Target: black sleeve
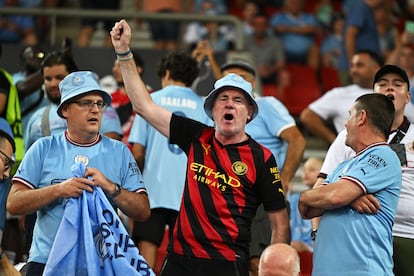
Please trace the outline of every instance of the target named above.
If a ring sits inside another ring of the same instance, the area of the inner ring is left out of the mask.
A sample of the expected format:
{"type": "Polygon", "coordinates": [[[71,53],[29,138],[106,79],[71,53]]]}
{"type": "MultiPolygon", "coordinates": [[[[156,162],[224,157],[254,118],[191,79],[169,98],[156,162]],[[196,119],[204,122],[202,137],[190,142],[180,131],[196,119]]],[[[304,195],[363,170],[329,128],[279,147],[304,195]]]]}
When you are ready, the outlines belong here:
{"type": "Polygon", "coordinates": [[[272,211],[281,209],[286,207],[285,197],[282,185],[280,179],[280,173],[276,163],[275,157],[272,154],[269,159],[263,164],[262,170],[257,172],[258,174],[258,181],[256,186],[259,196],[263,203],[265,211],[272,211]]]}
{"type": "Polygon", "coordinates": [[[184,117],[177,115],[173,114],[170,123],[170,138],[169,142],[172,144],[177,144],[187,155],[188,153],[192,142],[200,136],[202,132],[207,126],[197,121],[184,117]]]}

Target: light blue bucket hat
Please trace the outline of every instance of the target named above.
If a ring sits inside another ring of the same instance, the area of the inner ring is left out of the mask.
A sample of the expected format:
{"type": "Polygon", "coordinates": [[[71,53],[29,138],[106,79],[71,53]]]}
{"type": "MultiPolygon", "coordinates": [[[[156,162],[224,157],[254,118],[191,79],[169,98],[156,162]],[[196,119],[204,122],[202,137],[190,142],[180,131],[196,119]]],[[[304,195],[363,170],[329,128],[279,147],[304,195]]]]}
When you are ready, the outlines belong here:
{"type": "Polygon", "coordinates": [[[99,92],[102,94],[103,100],[105,104],[110,105],[112,101],[110,94],[105,91],[99,84],[96,74],[90,71],[76,71],[66,76],[59,84],[59,90],[61,94],[61,101],[57,109],[57,112],[60,117],[64,118],[62,112],[61,114],[62,105],[69,102],[74,98],[91,92],[99,92]]]}
{"type": "Polygon", "coordinates": [[[10,125],[9,124],[4,118],[0,118],[0,135],[4,137],[9,141],[12,146],[13,150],[14,153],[16,149],[13,132],[10,125]]]}
{"type": "Polygon", "coordinates": [[[214,88],[208,95],[205,99],[204,105],[204,109],[209,118],[213,120],[212,115],[212,109],[216,98],[219,93],[226,88],[230,88],[238,90],[244,93],[247,97],[250,103],[254,108],[252,116],[249,121],[249,122],[254,119],[258,112],[258,107],[252,95],[252,85],[248,82],[242,77],[233,73],[231,73],[216,81],[214,85],[214,88]]]}

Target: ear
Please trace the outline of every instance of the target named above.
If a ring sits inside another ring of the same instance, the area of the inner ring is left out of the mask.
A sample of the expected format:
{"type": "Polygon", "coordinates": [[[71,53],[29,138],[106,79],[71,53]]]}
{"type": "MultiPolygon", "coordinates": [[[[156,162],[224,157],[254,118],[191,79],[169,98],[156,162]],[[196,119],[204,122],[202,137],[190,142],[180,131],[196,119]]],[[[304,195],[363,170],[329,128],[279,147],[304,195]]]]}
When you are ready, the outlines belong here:
{"type": "Polygon", "coordinates": [[[358,120],[357,124],[358,126],[362,126],[362,125],[366,124],[368,119],[367,114],[365,110],[361,110],[359,114],[358,115],[358,120]]]}
{"type": "Polygon", "coordinates": [[[253,105],[249,105],[248,110],[248,114],[247,118],[249,120],[247,120],[248,122],[251,121],[251,120],[253,116],[254,109],[253,105]]]}
{"type": "Polygon", "coordinates": [[[63,104],[61,110],[61,112],[64,118],[66,119],[68,116],[69,109],[69,105],[67,104],[63,104]]]}
{"type": "Polygon", "coordinates": [[[407,94],[406,103],[405,101],[406,104],[410,102],[411,100],[411,96],[412,96],[410,91],[408,91],[407,94]]]}

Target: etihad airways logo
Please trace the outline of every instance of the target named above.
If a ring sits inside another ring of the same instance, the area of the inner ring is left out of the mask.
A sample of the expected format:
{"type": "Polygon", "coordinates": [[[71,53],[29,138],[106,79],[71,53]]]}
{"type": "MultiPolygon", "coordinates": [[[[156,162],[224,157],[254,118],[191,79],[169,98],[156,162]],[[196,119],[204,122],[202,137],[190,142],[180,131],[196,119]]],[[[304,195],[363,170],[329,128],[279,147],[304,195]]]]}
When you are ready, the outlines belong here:
{"type": "Polygon", "coordinates": [[[232,187],[237,188],[241,186],[241,184],[239,180],[235,178],[214,170],[214,169],[208,167],[202,164],[193,162],[190,166],[190,170],[195,172],[200,175],[196,175],[195,174],[194,179],[198,181],[224,191],[226,186],[223,185],[224,184],[232,187]],[[220,180],[222,184],[221,184],[216,181],[220,180]]]}

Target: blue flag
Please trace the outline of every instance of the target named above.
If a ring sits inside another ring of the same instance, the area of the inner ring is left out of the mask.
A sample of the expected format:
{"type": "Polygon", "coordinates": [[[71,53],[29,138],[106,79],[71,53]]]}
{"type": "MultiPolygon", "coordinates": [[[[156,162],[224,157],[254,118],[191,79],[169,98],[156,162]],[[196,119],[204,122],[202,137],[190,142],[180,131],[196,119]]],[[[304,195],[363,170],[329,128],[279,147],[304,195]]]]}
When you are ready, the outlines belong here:
{"type": "MultiPolygon", "coordinates": [[[[44,275],[109,275],[132,275],[155,276],[155,274],[141,255],[126,230],[121,220],[100,187],[95,187],[92,193],[84,191],[82,196],[78,198],[71,198],[66,201],[64,214],[61,222],[45,268],[44,275]]],[[[85,170],[83,163],[76,163],[72,168],[75,177],[83,177],[85,170]]]]}

